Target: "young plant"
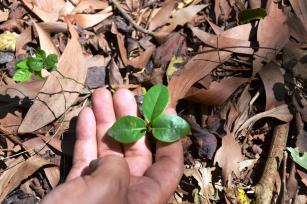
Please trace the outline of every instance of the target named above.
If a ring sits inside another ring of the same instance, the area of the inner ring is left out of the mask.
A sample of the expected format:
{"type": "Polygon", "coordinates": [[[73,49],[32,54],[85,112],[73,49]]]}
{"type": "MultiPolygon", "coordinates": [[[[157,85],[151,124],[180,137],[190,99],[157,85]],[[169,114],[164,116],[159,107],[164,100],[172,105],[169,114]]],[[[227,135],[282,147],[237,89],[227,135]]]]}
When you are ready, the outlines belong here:
{"type": "Polygon", "coordinates": [[[151,132],[154,137],[158,140],[164,142],[173,142],[179,139],[190,132],[190,126],[185,120],[178,116],[174,115],[168,115],[162,114],[168,104],[169,98],[169,93],[167,87],[163,85],[159,84],[149,89],[149,91],[145,94],[142,106],[142,109],[145,120],[138,117],[130,116],[125,116],[116,121],[110,129],[109,128],[108,134],[117,141],[121,143],[132,143],[138,140],[147,133],[151,132]]]}
{"type": "Polygon", "coordinates": [[[46,69],[48,71],[52,71],[56,70],[56,63],[58,62],[57,55],[55,54],[49,54],[47,57],[44,50],[38,49],[34,55],[21,60],[16,63],[15,68],[16,66],[16,71],[13,77],[14,81],[21,82],[26,81],[30,79],[33,73],[35,74],[37,80],[38,79],[42,79],[41,72],[42,69],[46,69]]]}

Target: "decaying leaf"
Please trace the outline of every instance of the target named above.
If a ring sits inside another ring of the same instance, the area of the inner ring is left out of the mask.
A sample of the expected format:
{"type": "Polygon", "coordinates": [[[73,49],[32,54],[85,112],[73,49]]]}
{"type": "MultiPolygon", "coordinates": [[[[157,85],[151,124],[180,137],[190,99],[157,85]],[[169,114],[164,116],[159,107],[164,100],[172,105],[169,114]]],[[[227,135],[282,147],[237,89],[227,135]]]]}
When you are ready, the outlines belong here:
{"type": "Polygon", "coordinates": [[[81,13],[86,10],[89,9],[96,10],[100,10],[104,9],[109,6],[108,5],[107,1],[95,0],[81,0],[73,10],[72,12],[75,13],[81,13]]]}
{"type": "Polygon", "coordinates": [[[151,20],[149,26],[149,30],[152,31],[161,26],[167,23],[167,21],[173,10],[175,6],[176,2],[175,0],[168,0],[164,2],[160,9],[156,14],[151,20]]]}
{"type": "Polygon", "coordinates": [[[18,36],[16,33],[12,33],[8,31],[6,32],[5,32],[1,34],[0,35],[0,51],[4,51],[3,52],[7,51],[14,52],[15,50],[16,44],[16,40],[18,36]]]}
{"type": "Polygon", "coordinates": [[[289,122],[291,121],[293,116],[292,115],[289,110],[288,106],[285,104],[278,106],[267,111],[260,113],[257,114],[253,116],[244,122],[238,129],[234,131],[239,132],[242,130],[247,128],[248,129],[252,127],[255,122],[262,118],[268,117],[272,117],[282,121],[285,122],[289,122]]]}
{"type": "Polygon", "coordinates": [[[58,71],[54,71],[48,78],[33,104],[29,110],[18,131],[20,133],[32,132],[44,126],[64,113],[75,101],[83,87],[85,80],[87,71],[86,62],[82,52],[82,49],[79,43],[77,34],[70,24],[68,24],[70,32],[72,37],[68,43],[58,63],[58,71]]]}
{"type": "Polygon", "coordinates": [[[2,173],[0,177],[0,188],[2,189],[0,195],[0,201],[2,202],[5,197],[13,190],[24,180],[26,179],[42,167],[46,165],[53,165],[53,164],[46,160],[36,155],[29,158],[25,160],[24,159],[23,157],[20,157],[10,164],[9,168],[2,173]]]}
{"type": "Polygon", "coordinates": [[[69,17],[75,20],[75,21],[80,27],[84,28],[88,28],[93,26],[101,22],[106,19],[113,14],[112,11],[111,7],[109,7],[104,10],[100,12],[93,14],[80,14],[70,15],[69,17]]]}
{"type": "Polygon", "coordinates": [[[231,175],[232,171],[236,176],[239,176],[240,171],[239,170],[240,164],[243,160],[243,156],[241,152],[241,146],[236,142],[233,134],[229,133],[222,138],[222,145],[217,151],[214,159],[214,163],[218,162],[218,164],[222,169],[222,173],[224,181],[224,182],[228,180],[231,175]]]}

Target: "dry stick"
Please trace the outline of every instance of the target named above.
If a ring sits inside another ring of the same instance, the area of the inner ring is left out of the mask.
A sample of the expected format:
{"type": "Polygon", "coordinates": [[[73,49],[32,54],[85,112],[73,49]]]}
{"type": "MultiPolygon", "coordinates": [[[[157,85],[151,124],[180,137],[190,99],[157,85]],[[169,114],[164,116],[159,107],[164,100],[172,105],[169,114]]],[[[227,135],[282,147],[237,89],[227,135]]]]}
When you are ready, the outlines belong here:
{"type": "Polygon", "coordinates": [[[272,199],[272,197],[275,181],[276,174],[278,173],[278,169],[283,158],[283,153],[285,149],[288,136],[289,127],[289,123],[288,123],[276,126],[274,130],[270,153],[266,163],[264,171],[260,180],[256,186],[255,185],[256,203],[266,204],[270,204],[272,199]]]}
{"type": "Polygon", "coordinates": [[[146,33],[144,34],[154,35],[154,33],[145,29],[137,24],[127,13],[121,6],[120,3],[116,0],[110,0],[112,3],[120,12],[135,28],[141,32],[146,33]]]}

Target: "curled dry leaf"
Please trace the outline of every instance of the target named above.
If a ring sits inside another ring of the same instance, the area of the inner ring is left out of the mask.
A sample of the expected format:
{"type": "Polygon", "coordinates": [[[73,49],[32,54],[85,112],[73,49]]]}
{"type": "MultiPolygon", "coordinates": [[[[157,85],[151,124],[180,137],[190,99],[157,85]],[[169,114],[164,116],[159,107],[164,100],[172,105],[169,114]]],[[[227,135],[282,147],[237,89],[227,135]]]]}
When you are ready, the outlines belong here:
{"type": "Polygon", "coordinates": [[[120,33],[118,31],[115,25],[116,24],[112,24],[112,31],[115,35],[116,34],[121,58],[125,66],[129,65],[139,70],[144,68],[147,64],[151,57],[155,49],[155,47],[151,42],[144,52],[140,52],[139,56],[131,59],[128,59],[128,54],[125,45],[125,37],[120,33]]]}
{"type": "Polygon", "coordinates": [[[199,54],[190,59],[189,61],[180,72],[174,74],[169,82],[168,87],[170,92],[171,98],[171,106],[175,107],[178,100],[184,98],[187,93],[194,83],[198,81],[210,73],[214,69],[230,57],[231,53],[223,51],[211,51],[213,52],[203,53],[199,54]]]}
{"type": "Polygon", "coordinates": [[[241,152],[241,146],[235,141],[234,136],[233,134],[229,133],[222,138],[222,145],[217,151],[214,159],[214,163],[218,162],[218,164],[222,169],[222,174],[224,182],[226,182],[229,178],[230,177],[232,172],[237,176],[239,176],[240,171],[239,170],[240,166],[240,162],[244,161],[243,160],[243,156],[241,152]]]}
{"type": "Polygon", "coordinates": [[[278,8],[278,4],[271,1],[267,10],[268,14],[265,18],[260,20],[258,27],[257,34],[257,38],[259,42],[259,50],[255,52],[253,64],[253,72],[254,74],[259,72],[263,66],[264,62],[270,62],[284,46],[288,41],[290,36],[289,31],[288,25],[286,24],[287,16],[288,15],[284,14],[281,8],[278,8]]]}
{"type": "Polygon", "coordinates": [[[249,80],[248,78],[243,78],[231,77],[229,78],[225,78],[218,82],[215,81],[211,83],[208,90],[206,89],[200,89],[193,87],[188,91],[186,96],[185,97],[185,98],[201,103],[209,105],[222,105],[233,93],[238,87],[249,80]]]}
{"type": "Polygon", "coordinates": [[[176,3],[176,1],[174,0],[169,0],[165,1],[159,10],[151,20],[149,25],[149,29],[148,30],[152,31],[163,25],[167,23],[167,21],[169,18],[171,14],[171,13],[175,7],[176,3]]]}
{"type": "Polygon", "coordinates": [[[180,9],[173,13],[172,18],[169,18],[167,22],[169,25],[162,27],[161,30],[160,30],[155,33],[155,37],[159,40],[161,41],[162,40],[170,34],[177,26],[178,25],[183,25],[192,20],[196,15],[199,12],[207,6],[207,5],[202,4],[200,5],[191,5],[187,7],[180,9]]]}
{"type": "Polygon", "coordinates": [[[244,129],[248,128],[248,129],[252,127],[257,120],[267,117],[272,117],[284,122],[289,122],[291,121],[293,116],[292,115],[289,110],[288,105],[284,104],[279,106],[278,106],[267,111],[259,113],[253,116],[247,120],[236,130],[234,131],[237,133],[244,129]]]}
{"type": "Polygon", "coordinates": [[[74,8],[72,13],[81,13],[86,10],[89,9],[96,10],[100,10],[104,9],[108,7],[108,2],[104,0],[83,0],[79,2],[75,8],[74,8]]]}
{"type": "Polygon", "coordinates": [[[33,23],[35,28],[38,34],[39,38],[40,45],[41,49],[45,51],[47,55],[50,54],[56,54],[59,58],[60,54],[59,51],[51,39],[50,35],[38,24],[34,22],[33,23]]]}
{"type": "Polygon", "coordinates": [[[273,63],[267,63],[259,73],[259,75],[263,83],[265,89],[266,101],[266,109],[264,110],[268,110],[272,108],[280,105],[284,103],[285,91],[284,82],[284,78],[281,72],[281,71],[277,65],[273,63]]]}
{"type": "Polygon", "coordinates": [[[82,48],[78,40],[78,35],[69,22],[69,29],[72,37],[69,41],[58,63],[58,71],[54,71],[48,78],[33,104],[24,119],[18,131],[20,133],[32,132],[44,126],[60,116],[74,103],[83,87],[85,80],[87,71],[86,62],[82,52],[82,48]]]}
{"type": "Polygon", "coordinates": [[[22,0],[23,3],[34,13],[41,19],[45,22],[55,22],[58,20],[60,11],[64,7],[65,3],[65,1],[63,0],[37,0],[33,1],[27,0],[22,0]]]}
{"type": "Polygon", "coordinates": [[[46,165],[53,165],[52,163],[36,155],[24,160],[23,156],[18,158],[14,160],[6,170],[1,174],[0,179],[0,186],[1,190],[0,195],[0,202],[2,202],[7,195],[17,187],[19,186],[22,181],[26,179],[42,167],[46,165]]]}
{"type": "Polygon", "coordinates": [[[93,26],[101,22],[106,19],[110,16],[113,15],[111,7],[109,7],[104,10],[95,14],[79,14],[69,15],[69,17],[75,20],[75,21],[80,27],[84,28],[88,28],[93,26]]]}
{"type": "Polygon", "coordinates": [[[195,35],[203,42],[208,45],[216,48],[223,49],[234,52],[239,53],[248,54],[252,54],[254,49],[250,48],[251,43],[250,42],[245,40],[241,40],[233,38],[221,36],[217,36],[212,34],[210,34],[196,27],[190,26],[189,26],[193,33],[195,35]]]}

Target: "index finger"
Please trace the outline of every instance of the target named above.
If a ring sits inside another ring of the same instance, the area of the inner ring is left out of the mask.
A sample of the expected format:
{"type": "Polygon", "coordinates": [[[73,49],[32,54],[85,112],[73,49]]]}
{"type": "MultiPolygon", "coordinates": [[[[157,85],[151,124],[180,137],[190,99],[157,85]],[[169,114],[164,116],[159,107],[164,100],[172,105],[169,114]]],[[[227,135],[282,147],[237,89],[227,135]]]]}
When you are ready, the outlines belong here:
{"type": "MultiPolygon", "coordinates": [[[[156,162],[146,171],[145,176],[149,177],[156,181],[159,185],[162,190],[161,193],[163,198],[168,199],[172,195],[176,188],[182,176],[183,172],[184,163],[183,162],[183,150],[181,140],[171,143],[157,142],[156,147],[156,162]]],[[[167,108],[164,113],[169,114],[176,114],[175,110],[171,108],[167,108]]]]}

